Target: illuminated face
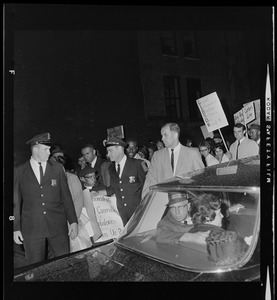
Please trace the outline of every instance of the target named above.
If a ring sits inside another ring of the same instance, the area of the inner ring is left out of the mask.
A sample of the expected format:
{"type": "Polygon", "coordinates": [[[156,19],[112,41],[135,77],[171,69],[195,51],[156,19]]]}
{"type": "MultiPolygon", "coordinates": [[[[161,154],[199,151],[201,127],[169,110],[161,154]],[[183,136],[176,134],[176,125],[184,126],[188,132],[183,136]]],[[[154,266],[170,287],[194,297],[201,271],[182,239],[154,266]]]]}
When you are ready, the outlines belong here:
{"type": "Polygon", "coordinates": [[[182,221],[187,218],[188,212],[188,201],[181,201],[183,202],[179,202],[171,205],[170,204],[169,211],[173,218],[177,221],[182,221]]]}
{"type": "Polygon", "coordinates": [[[214,225],[220,227],[222,226],[222,221],[223,215],[221,213],[221,209],[217,209],[219,210],[215,210],[215,212],[216,216],[215,216],[214,220],[207,222],[208,223],[212,225],[214,225]]]}
{"type": "Polygon", "coordinates": [[[33,149],[34,154],[38,161],[45,162],[47,161],[50,155],[50,146],[45,145],[41,144],[37,144],[39,145],[35,145],[33,149]]]}
{"type": "Polygon", "coordinates": [[[95,154],[95,150],[89,147],[85,147],[87,148],[83,148],[81,152],[82,152],[83,157],[84,157],[86,162],[89,163],[90,163],[94,160],[96,156],[95,154]]]}
{"type": "Polygon", "coordinates": [[[258,129],[250,129],[249,131],[249,135],[252,140],[257,141],[260,139],[260,130],[258,129]]]}
{"type": "Polygon", "coordinates": [[[224,153],[222,149],[218,148],[215,148],[215,155],[217,159],[217,157],[220,158],[222,157],[224,153]]]}
{"type": "Polygon", "coordinates": [[[242,140],[240,139],[244,138],[245,130],[243,130],[243,128],[234,127],[233,130],[234,135],[237,141],[238,140],[242,140]]]}
{"type": "Polygon", "coordinates": [[[110,159],[110,161],[120,162],[123,156],[124,152],[124,150],[122,146],[111,146],[107,147],[107,155],[110,159]]]}
{"type": "Polygon", "coordinates": [[[126,149],[126,153],[128,157],[133,158],[136,154],[138,150],[138,148],[136,142],[132,141],[128,142],[128,147],[126,149]]]}
{"type": "Polygon", "coordinates": [[[170,126],[166,126],[162,128],[161,131],[162,140],[165,146],[165,147],[170,148],[174,148],[178,143],[178,133],[170,130],[170,126]]]}
{"type": "Polygon", "coordinates": [[[95,173],[90,173],[84,176],[84,181],[86,185],[87,186],[91,186],[93,187],[95,185],[96,181],[96,177],[95,173]]]}
{"type": "Polygon", "coordinates": [[[205,146],[201,146],[200,145],[199,150],[202,156],[206,158],[209,154],[209,149],[205,146]]]}

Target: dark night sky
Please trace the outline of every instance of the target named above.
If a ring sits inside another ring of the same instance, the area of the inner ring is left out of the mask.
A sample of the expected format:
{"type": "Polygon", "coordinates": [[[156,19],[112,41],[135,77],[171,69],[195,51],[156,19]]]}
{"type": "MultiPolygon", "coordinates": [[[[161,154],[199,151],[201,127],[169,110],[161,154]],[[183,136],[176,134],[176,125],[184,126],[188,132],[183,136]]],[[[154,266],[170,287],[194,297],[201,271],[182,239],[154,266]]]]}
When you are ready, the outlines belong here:
{"type": "MultiPolygon", "coordinates": [[[[213,7],[113,6],[59,5],[22,5],[18,4],[7,7],[7,34],[14,34],[15,39],[11,41],[11,36],[7,36],[7,69],[16,68],[17,78],[12,83],[10,73],[6,80],[14,90],[14,123],[8,121],[14,133],[14,150],[17,154],[17,159],[24,161],[30,150],[25,147],[25,141],[39,132],[49,131],[56,142],[61,143],[74,157],[85,142],[94,142],[102,151],[102,141],[106,136],[106,128],[124,124],[128,134],[143,139],[143,133],[138,125],[144,123],[143,94],[140,80],[135,30],[185,29],[204,30],[246,30],[254,33],[248,35],[249,60],[256,63],[250,63],[250,74],[263,74],[262,68],[266,65],[264,52],[268,45],[262,45],[264,32],[270,32],[271,22],[269,18],[270,7],[259,8],[255,7],[213,7]],[[107,104],[103,112],[103,103],[107,104]]],[[[256,76],[252,76],[251,82],[260,95],[260,83],[256,76]]],[[[10,101],[5,105],[9,109],[10,101]]],[[[264,37],[267,44],[268,37],[264,37]]]]}

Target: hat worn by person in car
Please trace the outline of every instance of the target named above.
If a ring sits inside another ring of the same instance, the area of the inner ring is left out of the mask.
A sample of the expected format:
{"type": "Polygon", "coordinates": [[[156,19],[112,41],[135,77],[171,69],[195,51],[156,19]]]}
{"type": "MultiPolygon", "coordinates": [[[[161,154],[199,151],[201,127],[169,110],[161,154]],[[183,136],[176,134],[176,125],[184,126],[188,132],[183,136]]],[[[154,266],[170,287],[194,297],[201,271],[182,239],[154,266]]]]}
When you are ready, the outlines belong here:
{"type": "Polygon", "coordinates": [[[116,146],[121,146],[125,148],[127,145],[122,139],[115,137],[109,137],[105,142],[104,140],[104,145],[105,147],[116,146]]]}
{"type": "Polygon", "coordinates": [[[251,124],[249,128],[249,130],[254,129],[260,130],[260,125],[258,124],[253,123],[255,124],[251,124]]]}
{"type": "Polygon", "coordinates": [[[188,195],[184,193],[174,192],[169,192],[168,195],[169,203],[168,201],[167,206],[170,206],[177,203],[186,201],[190,200],[188,199],[188,195]]]}
{"type": "Polygon", "coordinates": [[[96,175],[97,171],[96,169],[91,167],[92,166],[87,165],[85,168],[81,169],[79,173],[79,177],[84,177],[89,174],[94,173],[95,173],[96,175]]]}
{"type": "Polygon", "coordinates": [[[50,146],[51,144],[50,137],[50,133],[42,133],[44,134],[39,134],[35,136],[26,142],[26,144],[30,144],[28,145],[32,146],[40,144],[50,146]]]}

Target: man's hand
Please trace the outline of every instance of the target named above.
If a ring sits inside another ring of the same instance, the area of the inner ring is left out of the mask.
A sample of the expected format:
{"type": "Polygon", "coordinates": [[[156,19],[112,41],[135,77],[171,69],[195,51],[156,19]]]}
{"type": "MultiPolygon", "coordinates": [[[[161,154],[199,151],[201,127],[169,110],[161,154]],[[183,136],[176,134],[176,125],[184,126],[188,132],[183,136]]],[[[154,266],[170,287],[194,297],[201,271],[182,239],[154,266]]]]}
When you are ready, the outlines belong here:
{"type": "Polygon", "coordinates": [[[210,232],[210,229],[209,231],[203,232],[189,233],[185,233],[179,240],[179,241],[186,242],[195,242],[203,244],[206,243],[206,239],[208,236],[210,232]]]}
{"type": "Polygon", "coordinates": [[[13,234],[14,242],[17,244],[23,244],[23,240],[24,240],[22,235],[21,232],[22,231],[14,231],[13,234]]]}
{"type": "Polygon", "coordinates": [[[78,224],[76,223],[72,223],[71,225],[70,223],[69,230],[69,234],[71,239],[75,239],[77,237],[78,233],[78,224]]]}
{"type": "Polygon", "coordinates": [[[246,207],[241,204],[237,204],[235,205],[234,205],[230,207],[229,208],[229,212],[237,212],[241,209],[246,209],[244,208],[246,207]]]}

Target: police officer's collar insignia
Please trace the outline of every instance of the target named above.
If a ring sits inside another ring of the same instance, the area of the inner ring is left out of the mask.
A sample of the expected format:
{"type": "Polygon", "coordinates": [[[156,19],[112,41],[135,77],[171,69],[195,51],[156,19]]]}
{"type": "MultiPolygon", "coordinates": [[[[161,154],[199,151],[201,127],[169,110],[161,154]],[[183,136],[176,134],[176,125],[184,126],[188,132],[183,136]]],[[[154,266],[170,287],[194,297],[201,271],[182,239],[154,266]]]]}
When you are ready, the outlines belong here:
{"type": "Polygon", "coordinates": [[[135,181],[135,176],[129,176],[129,183],[134,183],[135,181]]]}

